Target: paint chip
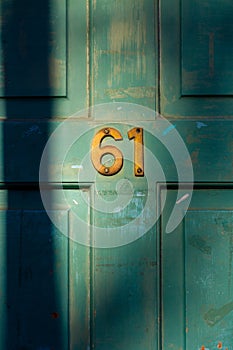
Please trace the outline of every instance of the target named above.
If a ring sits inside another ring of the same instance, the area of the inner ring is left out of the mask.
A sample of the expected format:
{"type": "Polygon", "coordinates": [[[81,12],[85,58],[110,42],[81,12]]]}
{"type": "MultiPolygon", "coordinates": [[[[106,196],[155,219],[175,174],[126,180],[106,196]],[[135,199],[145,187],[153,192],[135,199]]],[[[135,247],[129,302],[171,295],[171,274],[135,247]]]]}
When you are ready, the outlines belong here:
{"type": "Polygon", "coordinates": [[[190,195],[188,193],[186,194],[176,201],[176,204],[179,204],[186,200],[190,195]]]}
{"type": "Polygon", "coordinates": [[[33,125],[25,131],[23,135],[23,137],[28,137],[32,135],[33,134],[42,134],[42,133],[38,125],[33,125]]]}
{"type": "Polygon", "coordinates": [[[167,127],[163,132],[163,136],[165,136],[169,133],[174,129],[176,128],[176,125],[171,125],[167,127]]]}
{"type": "Polygon", "coordinates": [[[71,168],[74,169],[83,169],[83,166],[81,165],[72,165],[71,168]]]}
{"type": "Polygon", "coordinates": [[[198,129],[201,129],[203,127],[207,127],[207,124],[206,124],[202,122],[196,122],[196,125],[198,129]]]}

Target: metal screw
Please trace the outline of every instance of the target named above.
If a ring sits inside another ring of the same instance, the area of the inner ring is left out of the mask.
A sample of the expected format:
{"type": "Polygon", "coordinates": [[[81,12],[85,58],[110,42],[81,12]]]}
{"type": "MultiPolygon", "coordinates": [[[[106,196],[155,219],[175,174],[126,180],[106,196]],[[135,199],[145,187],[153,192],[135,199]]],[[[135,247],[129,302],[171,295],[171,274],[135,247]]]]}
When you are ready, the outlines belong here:
{"type": "Polygon", "coordinates": [[[141,131],[140,127],[139,129],[138,127],[136,130],[137,133],[140,133],[141,131]]]}
{"type": "Polygon", "coordinates": [[[141,167],[140,169],[139,167],[137,170],[137,173],[141,173],[142,171],[141,167]]]}
{"type": "Polygon", "coordinates": [[[104,171],[106,173],[110,172],[109,171],[109,168],[105,168],[104,171]]]}
{"type": "Polygon", "coordinates": [[[106,128],[104,131],[105,134],[108,134],[109,133],[109,129],[106,128]]]}

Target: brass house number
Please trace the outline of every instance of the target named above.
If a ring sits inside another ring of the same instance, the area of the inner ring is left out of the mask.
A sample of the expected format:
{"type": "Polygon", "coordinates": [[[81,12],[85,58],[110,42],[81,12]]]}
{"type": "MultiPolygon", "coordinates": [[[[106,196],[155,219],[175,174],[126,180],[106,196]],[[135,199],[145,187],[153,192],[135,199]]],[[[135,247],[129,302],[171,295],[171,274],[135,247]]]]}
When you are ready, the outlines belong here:
{"type": "MultiPolygon", "coordinates": [[[[119,141],[123,139],[122,135],[117,129],[110,127],[105,127],[97,132],[94,137],[92,142],[91,151],[91,158],[94,168],[101,174],[105,176],[111,176],[116,174],[122,169],[123,165],[123,155],[121,151],[115,146],[111,145],[102,146],[102,141],[107,137],[112,137],[115,141],[119,141]],[[113,158],[113,164],[108,167],[102,163],[104,155],[111,155],[113,158]]],[[[134,140],[134,172],[135,176],[144,177],[144,155],[143,132],[143,128],[136,127],[128,131],[128,136],[129,140],[134,140]]]]}

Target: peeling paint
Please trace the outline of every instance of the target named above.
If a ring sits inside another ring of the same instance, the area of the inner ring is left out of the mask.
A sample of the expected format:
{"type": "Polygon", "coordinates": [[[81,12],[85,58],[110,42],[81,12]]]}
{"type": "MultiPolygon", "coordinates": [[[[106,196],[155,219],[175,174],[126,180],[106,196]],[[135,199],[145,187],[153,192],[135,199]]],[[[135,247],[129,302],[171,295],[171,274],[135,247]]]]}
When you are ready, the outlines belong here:
{"type": "Polygon", "coordinates": [[[119,83],[123,73],[127,72],[131,75],[133,79],[138,78],[143,78],[146,74],[146,58],[144,50],[144,46],[146,45],[146,18],[143,1],[137,0],[133,0],[129,2],[115,2],[114,8],[111,10],[114,16],[111,20],[110,28],[108,37],[109,47],[110,51],[114,52],[111,62],[111,75],[109,81],[109,86],[113,86],[113,81],[119,83]],[[128,55],[128,52],[132,52],[134,56],[134,59],[128,55]]]}
{"type": "Polygon", "coordinates": [[[139,98],[143,99],[144,98],[154,98],[155,96],[155,87],[143,87],[137,86],[139,87],[134,87],[114,89],[106,89],[104,93],[112,99],[121,99],[129,97],[135,98],[139,99],[139,98]]]}
{"type": "Polygon", "coordinates": [[[33,125],[23,133],[23,137],[28,137],[32,135],[33,134],[42,134],[42,133],[38,125],[33,125]]]}
{"type": "Polygon", "coordinates": [[[74,169],[83,169],[83,166],[81,165],[72,165],[71,168],[74,169]]]}
{"type": "Polygon", "coordinates": [[[201,129],[203,127],[207,127],[207,124],[206,124],[202,122],[196,122],[196,125],[198,129],[201,129]]]}
{"type": "Polygon", "coordinates": [[[63,87],[64,82],[64,78],[66,74],[66,61],[59,59],[51,57],[50,56],[49,65],[49,77],[50,87],[54,88],[55,89],[62,89],[63,87]]]}

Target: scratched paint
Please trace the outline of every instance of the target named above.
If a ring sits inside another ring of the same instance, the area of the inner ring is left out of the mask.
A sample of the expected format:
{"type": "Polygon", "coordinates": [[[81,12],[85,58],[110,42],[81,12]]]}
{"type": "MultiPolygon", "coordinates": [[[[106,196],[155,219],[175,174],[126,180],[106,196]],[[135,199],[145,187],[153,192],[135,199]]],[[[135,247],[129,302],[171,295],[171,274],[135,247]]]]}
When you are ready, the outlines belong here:
{"type": "Polygon", "coordinates": [[[199,235],[194,235],[190,237],[189,237],[188,241],[190,245],[191,245],[199,250],[203,253],[207,255],[211,255],[212,250],[211,246],[207,244],[206,240],[204,239],[199,235]]]}
{"type": "Polygon", "coordinates": [[[202,122],[198,122],[200,121],[196,122],[196,125],[198,129],[201,129],[203,127],[207,127],[207,124],[206,124],[202,122]]]}
{"type": "Polygon", "coordinates": [[[128,97],[137,98],[154,98],[155,94],[155,87],[148,87],[144,86],[140,87],[141,86],[137,87],[120,88],[116,89],[106,89],[105,91],[106,95],[112,98],[113,99],[124,99],[128,97]]]}
{"type": "Polygon", "coordinates": [[[179,204],[183,202],[187,199],[188,199],[190,195],[187,193],[186,194],[181,197],[181,198],[176,201],[176,204],[179,204]]]}
{"type": "Polygon", "coordinates": [[[210,326],[212,327],[213,326],[219,322],[231,312],[233,311],[233,302],[230,302],[217,309],[212,308],[207,312],[205,313],[204,318],[205,322],[210,326]]]}
{"type": "Polygon", "coordinates": [[[42,134],[42,133],[39,126],[37,125],[33,125],[31,126],[23,133],[22,137],[28,137],[32,135],[38,134],[42,134]]]}
{"type": "Polygon", "coordinates": [[[64,82],[66,74],[66,61],[61,59],[55,58],[51,56],[49,60],[49,78],[50,88],[52,89],[59,90],[63,91],[64,87],[64,82]]]}
{"type": "Polygon", "coordinates": [[[125,72],[129,73],[133,79],[138,78],[142,78],[146,73],[146,58],[144,50],[146,39],[146,18],[143,1],[137,0],[131,0],[133,1],[118,2],[114,2],[112,12],[114,15],[111,21],[108,37],[109,47],[109,51],[112,55],[111,66],[111,72],[108,83],[109,87],[113,85],[113,81],[119,83],[122,76],[125,72]]]}

